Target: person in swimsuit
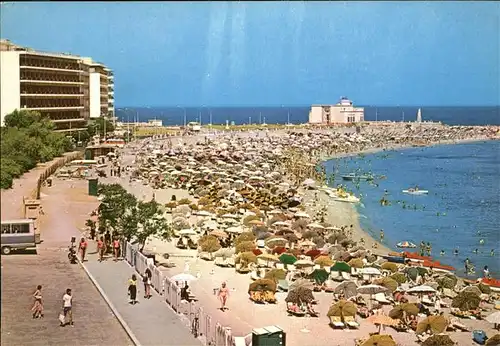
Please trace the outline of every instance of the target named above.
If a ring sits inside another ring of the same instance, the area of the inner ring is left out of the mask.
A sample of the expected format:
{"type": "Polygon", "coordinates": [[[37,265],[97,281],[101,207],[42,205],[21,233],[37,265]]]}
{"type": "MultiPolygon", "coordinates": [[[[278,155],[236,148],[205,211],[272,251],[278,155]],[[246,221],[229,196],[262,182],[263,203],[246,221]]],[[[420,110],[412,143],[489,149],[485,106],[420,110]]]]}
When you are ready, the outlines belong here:
{"type": "Polygon", "coordinates": [[[227,299],[229,295],[229,290],[226,286],[226,284],[227,283],[223,282],[220,289],[219,290],[218,296],[221,302],[221,310],[224,311],[227,309],[226,306],[227,299]]]}
{"type": "Polygon", "coordinates": [[[120,248],[120,243],[117,237],[113,241],[113,247],[115,259],[113,260],[118,261],[119,254],[120,248]]]}
{"type": "Polygon", "coordinates": [[[81,256],[81,261],[84,262],[85,260],[85,258],[87,246],[88,245],[85,239],[82,237],[79,244],[79,248],[81,256]]]}
{"type": "Polygon", "coordinates": [[[104,238],[101,236],[97,243],[97,247],[99,258],[99,262],[102,262],[103,260],[104,255],[105,251],[105,245],[104,238]]]}
{"type": "Polygon", "coordinates": [[[33,314],[33,318],[36,318],[43,317],[43,307],[41,289],[42,291],[42,286],[38,285],[36,290],[33,295],[34,300],[35,298],[34,304],[31,310],[32,310],[33,314]]]}

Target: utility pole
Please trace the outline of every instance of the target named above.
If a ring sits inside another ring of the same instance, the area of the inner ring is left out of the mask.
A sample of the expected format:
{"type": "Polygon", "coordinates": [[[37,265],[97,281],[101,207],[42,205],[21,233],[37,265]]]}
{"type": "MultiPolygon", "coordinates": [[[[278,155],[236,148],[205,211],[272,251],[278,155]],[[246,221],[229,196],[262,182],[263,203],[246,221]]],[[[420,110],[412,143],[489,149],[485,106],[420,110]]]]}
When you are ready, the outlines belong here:
{"type": "Polygon", "coordinates": [[[259,123],[262,124],[262,113],[260,110],[259,115],[259,123]]]}
{"type": "Polygon", "coordinates": [[[209,121],[210,121],[209,125],[212,126],[212,111],[210,108],[209,113],[209,118],[210,116],[209,121]]]}
{"type": "Polygon", "coordinates": [[[290,125],[290,111],[288,108],[287,119],[287,125],[290,125]]]}

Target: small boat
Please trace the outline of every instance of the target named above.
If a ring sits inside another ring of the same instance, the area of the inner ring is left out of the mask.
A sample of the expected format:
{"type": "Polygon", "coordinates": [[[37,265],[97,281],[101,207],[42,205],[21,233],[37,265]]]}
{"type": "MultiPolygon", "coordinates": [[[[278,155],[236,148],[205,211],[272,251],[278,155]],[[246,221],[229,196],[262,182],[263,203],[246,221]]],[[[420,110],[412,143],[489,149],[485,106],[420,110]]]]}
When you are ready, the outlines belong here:
{"type": "Polygon", "coordinates": [[[482,283],[489,286],[493,291],[498,292],[500,291],[500,280],[491,278],[490,279],[486,278],[482,278],[481,280],[481,284],[482,283]]]}
{"type": "Polygon", "coordinates": [[[417,188],[410,188],[406,190],[402,190],[403,193],[414,195],[422,195],[427,194],[430,192],[427,190],[421,190],[417,188]]]}
{"type": "Polygon", "coordinates": [[[418,247],[413,243],[408,241],[404,241],[399,243],[398,242],[397,247],[402,248],[414,248],[418,247]]]}
{"type": "Polygon", "coordinates": [[[359,180],[370,181],[374,179],[375,178],[371,175],[357,175],[354,173],[349,173],[349,174],[341,176],[343,180],[347,180],[350,181],[355,180],[359,180]]]}

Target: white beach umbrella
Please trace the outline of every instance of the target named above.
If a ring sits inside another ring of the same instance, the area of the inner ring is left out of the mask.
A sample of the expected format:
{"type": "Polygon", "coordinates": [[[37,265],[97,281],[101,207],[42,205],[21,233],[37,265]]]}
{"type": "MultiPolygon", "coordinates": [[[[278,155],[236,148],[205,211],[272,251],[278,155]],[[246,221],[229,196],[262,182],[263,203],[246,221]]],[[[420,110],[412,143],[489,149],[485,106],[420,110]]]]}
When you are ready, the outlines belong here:
{"type": "Polygon", "coordinates": [[[284,213],[280,210],[274,209],[276,210],[269,211],[268,214],[275,215],[283,214],[284,213]]]}
{"type": "Polygon", "coordinates": [[[235,219],[239,218],[239,216],[238,215],[230,214],[226,214],[222,215],[222,218],[235,219]]]}
{"type": "Polygon", "coordinates": [[[192,229],[184,229],[179,231],[179,235],[183,236],[187,236],[196,235],[197,233],[192,229]]]}
{"type": "Polygon", "coordinates": [[[425,285],[419,285],[421,286],[416,286],[408,290],[407,293],[435,293],[436,291],[435,289],[429,286],[425,285]]]}
{"type": "Polygon", "coordinates": [[[363,275],[381,275],[381,271],[376,268],[370,267],[365,267],[367,268],[363,268],[359,269],[359,273],[363,275]]]}
{"type": "Polygon", "coordinates": [[[307,227],[311,228],[320,229],[324,229],[324,226],[320,225],[322,224],[316,223],[310,223],[312,224],[308,224],[307,227]]]}
{"type": "Polygon", "coordinates": [[[239,234],[243,233],[243,231],[242,227],[238,226],[236,227],[230,227],[226,229],[226,232],[231,233],[239,234]]]}
{"type": "Polygon", "coordinates": [[[208,220],[203,223],[203,228],[210,229],[216,229],[220,226],[219,225],[216,221],[212,220],[208,220]]]}
{"type": "Polygon", "coordinates": [[[170,278],[173,281],[185,282],[196,281],[197,279],[196,277],[188,273],[181,273],[176,275],[175,275],[170,278]]]}
{"type": "Polygon", "coordinates": [[[487,321],[494,324],[500,324],[500,311],[497,311],[491,314],[486,317],[486,321],[487,321]]]}
{"type": "Polygon", "coordinates": [[[296,214],[295,212],[295,217],[304,218],[310,218],[309,214],[308,214],[304,212],[297,212],[296,214]]]}
{"type": "Polygon", "coordinates": [[[290,224],[284,221],[278,221],[276,222],[275,222],[271,225],[276,226],[290,226],[290,224]]]}
{"type": "Polygon", "coordinates": [[[314,262],[310,261],[312,260],[303,259],[301,260],[299,260],[294,263],[294,266],[299,267],[303,267],[314,266],[314,262]]]}
{"type": "Polygon", "coordinates": [[[200,210],[202,211],[198,211],[196,214],[199,216],[203,216],[205,217],[212,216],[213,214],[205,210],[200,210]]]}

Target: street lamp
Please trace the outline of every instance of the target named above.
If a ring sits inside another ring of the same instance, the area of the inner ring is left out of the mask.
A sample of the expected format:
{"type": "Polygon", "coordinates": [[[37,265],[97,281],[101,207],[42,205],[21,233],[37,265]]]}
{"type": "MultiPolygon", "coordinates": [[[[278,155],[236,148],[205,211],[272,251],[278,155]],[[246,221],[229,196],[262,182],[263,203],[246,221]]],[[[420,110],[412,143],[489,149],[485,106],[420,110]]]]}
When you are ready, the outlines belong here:
{"type": "Polygon", "coordinates": [[[187,121],[186,108],[178,105],[177,108],[182,108],[184,112],[184,116],[183,120],[184,128],[187,125],[187,121]]]}

